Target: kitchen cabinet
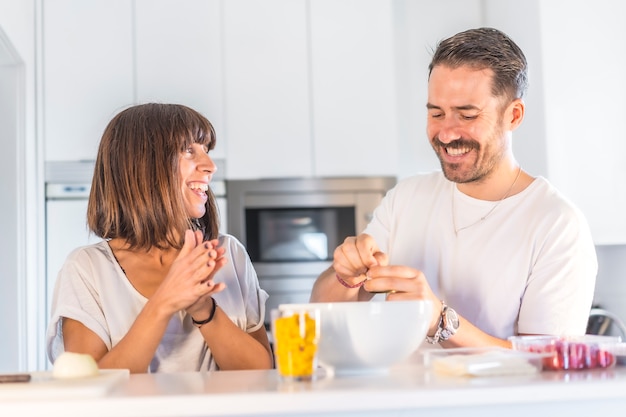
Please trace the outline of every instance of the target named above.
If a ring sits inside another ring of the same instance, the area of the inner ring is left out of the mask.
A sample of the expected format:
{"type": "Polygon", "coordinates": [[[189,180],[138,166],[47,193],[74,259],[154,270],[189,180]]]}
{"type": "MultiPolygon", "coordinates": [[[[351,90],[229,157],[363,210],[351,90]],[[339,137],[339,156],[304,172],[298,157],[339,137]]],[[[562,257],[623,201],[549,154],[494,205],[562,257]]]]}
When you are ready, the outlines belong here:
{"type": "Polygon", "coordinates": [[[543,67],[547,148],[549,179],[583,211],[589,221],[595,244],[626,244],[626,193],[623,185],[626,181],[626,166],[622,161],[626,152],[626,138],[622,125],[626,107],[626,102],[620,98],[626,94],[626,80],[622,71],[626,64],[626,49],[619,45],[626,35],[623,18],[626,14],[626,4],[609,0],[600,0],[593,2],[556,0],[549,2],[540,2],[541,12],[540,27],[542,35],[543,67]],[[568,19],[562,19],[565,10],[568,19]]]}
{"type": "Polygon", "coordinates": [[[87,3],[76,0],[52,0],[44,3],[44,116],[45,158],[50,161],[94,159],[103,129],[115,113],[131,104],[154,101],[183,103],[200,111],[214,124],[219,140],[213,156],[227,159],[227,178],[395,175],[398,150],[395,117],[395,85],[393,51],[392,1],[316,0],[184,0],[95,0],[87,3]]]}
{"type": "Polygon", "coordinates": [[[223,2],[223,45],[225,100],[225,141],[227,160],[227,178],[232,179],[312,176],[312,143],[307,35],[307,0],[231,0],[223,2]]]}
{"type": "Polygon", "coordinates": [[[222,132],[223,128],[222,101],[220,1],[188,0],[95,0],[88,2],[77,0],[55,0],[44,2],[44,93],[46,161],[94,159],[102,132],[110,119],[120,110],[134,103],[153,102],[168,102],[185,104],[201,112],[214,124],[219,140],[213,156],[223,157],[222,132]]]}
{"type": "Polygon", "coordinates": [[[135,0],[135,15],[136,49],[135,53],[137,102],[160,102],[184,104],[197,110],[208,118],[215,128],[218,140],[213,156],[221,158],[224,156],[222,69],[221,28],[221,4],[219,0],[135,0]]]}
{"type": "Polygon", "coordinates": [[[236,0],[224,2],[224,67],[228,171],[228,178],[314,177],[395,175],[397,152],[392,1],[359,1],[348,0],[272,1],[236,0]]]}
{"type": "Polygon", "coordinates": [[[596,245],[626,244],[626,195],[621,184],[626,183],[626,166],[622,161],[626,148],[623,129],[617,128],[626,112],[626,103],[620,99],[626,92],[626,83],[622,69],[626,64],[626,50],[617,41],[626,38],[626,29],[622,21],[626,11],[626,3],[609,0],[599,0],[595,2],[558,0],[526,2],[523,10],[515,10],[515,0],[487,0],[485,4],[488,25],[498,27],[507,32],[520,44],[528,59],[530,79],[526,118],[522,127],[514,135],[514,142],[521,152],[516,152],[521,164],[533,174],[543,175],[580,209],[587,218],[596,245]],[[536,160],[544,161],[545,173],[531,167],[536,160]],[[531,22],[540,30],[527,31],[531,22]],[[533,125],[533,130],[522,130],[533,125]]]}
{"type": "Polygon", "coordinates": [[[51,161],[94,159],[102,132],[111,117],[123,107],[133,103],[133,59],[132,0],[52,0],[43,2],[43,102],[44,112],[43,123],[45,159],[51,161]]]}
{"type": "Polygon", "coordinates": [[[397,176],[398,143],[396,121],[396,88],[393,21],[393,1],[379,0],[314,0],[310,2],[311,50],[312,115],[314,138],[313,159],[313,175],[323,177],[361,175],[397,176]]]}

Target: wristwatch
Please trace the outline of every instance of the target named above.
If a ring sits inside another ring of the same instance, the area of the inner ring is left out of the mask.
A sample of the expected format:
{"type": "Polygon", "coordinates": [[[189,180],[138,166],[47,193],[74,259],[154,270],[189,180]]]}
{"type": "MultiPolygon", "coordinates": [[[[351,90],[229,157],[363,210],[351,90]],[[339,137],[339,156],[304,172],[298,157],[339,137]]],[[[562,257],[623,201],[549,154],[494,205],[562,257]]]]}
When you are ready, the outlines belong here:
{"type": "Polygon", "coordinates": [[[456,333],[459,327],[460,323],[458,316],[455,310],[454,310],[448,306],[442,300],[442,307],[441,314],[437,329],[435,333],[432,337],[428,336],[426,338],[429,343],[434,344],[447,340],[456,333]]]}

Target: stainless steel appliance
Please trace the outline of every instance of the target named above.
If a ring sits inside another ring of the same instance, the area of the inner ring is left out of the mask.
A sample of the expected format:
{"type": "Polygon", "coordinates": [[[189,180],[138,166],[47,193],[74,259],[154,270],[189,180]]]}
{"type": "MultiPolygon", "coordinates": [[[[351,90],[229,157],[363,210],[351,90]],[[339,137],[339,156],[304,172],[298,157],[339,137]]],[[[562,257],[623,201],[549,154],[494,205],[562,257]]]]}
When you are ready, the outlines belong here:
{"type": "Polygon", "coordinates": [[[366,177],[362,178],[308,178],[241,180],[227,180],[228,231],[245,245],[258,275],[261,287],[269,293],[266,315],[266,324],[269,320],[269,311],[280,304],[308,302],[313,283],[318,275],[331,265],[334,250],[346,237],[361,232],[371,219],[373,211],[388,190],[395,185],[396,179],[392,177],[366,177]]]}
{"type": "Polygon", "coordinates": [[[87,201],[90,189],[94,163],[93,161],[47,161],[45,167],[46,195],[46,285],[46,320],[49,316],[50,303],[58,272],[67,256],[74,248],[101,240],[88,232],[86,219],[87,201]]]}
{"type": "MultiPolygon", "coordinates": [[[[41,334],[45,334],[46,329],[50,315],[51,300],[57,275],[68,254],[76,247],[96,242],[99,238],[89,233],[86,220],[87,200],[90,190],[94,161],[47,161],[45,167],[46,197],[46,280],[45,284],[46,302],[45,322],[40,330],[41,334]]],[[[44,346],[40,346],[40,357],[46,357],[44,346]]],[[[51,364],[46,361],[46,369],[51,368],[51,364]]]]}
{"type": "Polygon", "coordinates": [[[616,335],[622,337],[623,340],[626,340],[626,325],[617,315],[602,308],[595,306],[590,310],[589,320],[586,334],[605,335],[616,335]]]}

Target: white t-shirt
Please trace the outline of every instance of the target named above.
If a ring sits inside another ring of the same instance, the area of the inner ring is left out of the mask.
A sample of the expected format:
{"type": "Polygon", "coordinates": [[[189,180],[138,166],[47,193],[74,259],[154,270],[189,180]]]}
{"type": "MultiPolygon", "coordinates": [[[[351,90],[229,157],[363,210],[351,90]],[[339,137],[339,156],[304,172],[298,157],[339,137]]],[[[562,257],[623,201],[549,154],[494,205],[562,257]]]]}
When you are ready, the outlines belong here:
{"type": "MultiPolygon", "coordinates": [[[[58,275],[52,302],[51,319],[47,333],[47,354],[52,363],[64,349],[61,318],[66,317],[80,322],[99,336],[109,350],[124,337],[147,301],[130,283],[117,262],[107,242],[103,241],[76,249],[68,257],[58,275]]],[[[262,327],[265,314],[265,303],[269,295],[260,288],[256,273],[243,245],[231,235],[219,235],[220,246],[226,248],[225,255],[229,261],[217,272],[214,281],[226,283],[226,289],[214,295],[217,304],[239,328],[249,333],[262,327]]],[[[191,321],[191,317],[181,310],[172,317],[162,340],[151,362],[148,372],[167,372],[215,370],[216,365],[201,334],[191,321]]]]}
{"type": "Polygon", "coordinates": [[[387,195],[376,210],[365,232],[373,236],[382,251],[388,254],[390,264],[411,266],[423,272],[435,294],[473,324],[490,335],[504,339],[517,333],[568,335],[584,334],[593,298],[597,268],[596,252],[587,222],[580,212],[543,178],[537,178],[523,191],[502,201],[484,220],[472,225],[491,210],[497,202],[477,200],[462,193],[438,171],[401,180],[387,195]],[[455,234],[454,221],[459,229],[471,225],[455,234]]]}

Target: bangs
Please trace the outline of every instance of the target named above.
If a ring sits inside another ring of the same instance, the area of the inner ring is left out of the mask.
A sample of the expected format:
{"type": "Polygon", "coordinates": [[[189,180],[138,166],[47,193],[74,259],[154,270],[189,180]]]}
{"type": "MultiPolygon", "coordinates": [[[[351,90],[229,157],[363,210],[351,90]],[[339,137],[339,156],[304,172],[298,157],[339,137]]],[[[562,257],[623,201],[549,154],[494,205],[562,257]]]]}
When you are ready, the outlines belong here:
{"type": "Polygon", "coordinates": [[[187,130],[184,135],[180,135],[180,138],[184,141],[181,144],[181,151],[183,151],[193,144],[198,144],[207,146],[208,150],[214,149],[216,142],[216,135],[213,127],[206,118],[195,112],[192,112],[196,114],[189,114],[188,123],[189,128],[187,130]]]}

